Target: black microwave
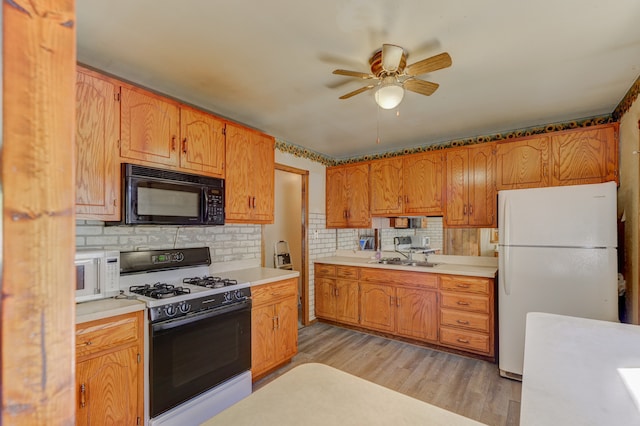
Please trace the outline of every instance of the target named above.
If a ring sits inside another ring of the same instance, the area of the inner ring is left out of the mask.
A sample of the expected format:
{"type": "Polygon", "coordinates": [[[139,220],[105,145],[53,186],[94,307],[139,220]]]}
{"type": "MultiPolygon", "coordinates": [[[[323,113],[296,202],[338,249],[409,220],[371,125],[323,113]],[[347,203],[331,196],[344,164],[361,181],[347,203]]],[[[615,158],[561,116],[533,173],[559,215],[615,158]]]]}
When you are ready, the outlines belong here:
{"type": "Polygon", "coordinates": [[[225,196],[224,179],[210,177],[165,170],[125,163],[122,164],[123,190],[123,208],[122,223],[129,225],[224,225],[225,196]]]}

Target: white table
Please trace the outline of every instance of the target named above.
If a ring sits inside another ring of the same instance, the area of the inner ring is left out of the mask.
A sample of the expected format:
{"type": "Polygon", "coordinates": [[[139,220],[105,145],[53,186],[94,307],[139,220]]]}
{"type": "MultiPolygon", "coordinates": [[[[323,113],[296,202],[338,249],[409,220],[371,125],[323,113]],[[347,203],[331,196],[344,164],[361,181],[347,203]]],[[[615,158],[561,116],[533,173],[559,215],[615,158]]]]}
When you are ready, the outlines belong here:
{"type": "Polygon", "coordinates": [[[527,318],[520,421],[521,426],[534,425],[538,426],[547,425],[640,425],[640,326],[541,313],[528,313],[527,318]]]}
{"type": "Polygon", "coordinates": [[[334,425],[345,426],[377,425],[394,426],[408,425],[451,426],[473,426],[482,424],[475,421],[410,397],[325,365],[310,363],[298,366],[231,407],[205,422],[202,426],[245,426],[249,425],[272,426],[330,426],[334,425]]]}

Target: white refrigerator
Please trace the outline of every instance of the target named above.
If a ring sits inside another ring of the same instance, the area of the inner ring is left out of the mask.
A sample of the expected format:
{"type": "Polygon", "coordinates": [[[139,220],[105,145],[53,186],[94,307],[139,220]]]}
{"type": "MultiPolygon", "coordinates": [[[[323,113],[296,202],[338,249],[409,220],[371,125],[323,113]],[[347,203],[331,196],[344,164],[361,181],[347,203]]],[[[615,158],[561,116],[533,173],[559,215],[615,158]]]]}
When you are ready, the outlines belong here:
{"type": "Polygon", "coordinates": [[[597,184],[498,191],[499,252],[498,303],[499,325],[499,367],[501,376],[518,379],[522,378],[523,370],[526,313],[531,312],[543,312],[618,322],[617,273],[617,241],[616,182],[597,184]]]}

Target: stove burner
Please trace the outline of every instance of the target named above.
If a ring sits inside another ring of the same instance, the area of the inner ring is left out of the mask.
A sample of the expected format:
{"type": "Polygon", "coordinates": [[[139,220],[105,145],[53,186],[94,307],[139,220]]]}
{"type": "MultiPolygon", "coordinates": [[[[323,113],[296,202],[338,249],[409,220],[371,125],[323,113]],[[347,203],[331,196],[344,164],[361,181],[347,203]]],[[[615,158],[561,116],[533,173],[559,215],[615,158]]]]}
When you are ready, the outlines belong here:
{"type": "Polygon", "coordinates": [[[219,288],[238,284],[237,280],[225,279],[220,277],[208,276],[199,277],[187,278],[183,279],[183,283],[188,284],[195,285],[208,288],[219,288]]]}
{"type": "Polygon", "coordinates": [[[191,293],[190,288],[178,287],[173,285],[157,282],[159,283],[152,284],[136,285],[129,288],[130,292],[157,299],[169,298],[180,295],[191,293]]]}

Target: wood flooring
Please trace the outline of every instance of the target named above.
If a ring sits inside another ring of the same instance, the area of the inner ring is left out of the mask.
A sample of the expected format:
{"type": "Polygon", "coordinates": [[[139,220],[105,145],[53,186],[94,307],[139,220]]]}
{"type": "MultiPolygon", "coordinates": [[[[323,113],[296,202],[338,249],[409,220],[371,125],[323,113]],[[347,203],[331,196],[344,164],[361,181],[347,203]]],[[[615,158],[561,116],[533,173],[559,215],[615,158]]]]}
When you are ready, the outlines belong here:
{"type": "Polygon", "coordinates": [[[297,365],[312,362],[322,363],[418,399],[489,425],[519,425],[521,383],[499,376],[497,365],[482,361],[412,345],[323,323],[316,323],[299,330],[299,342],[298,353],[289,364],[253,384],[256,390],[297,365]]]}

